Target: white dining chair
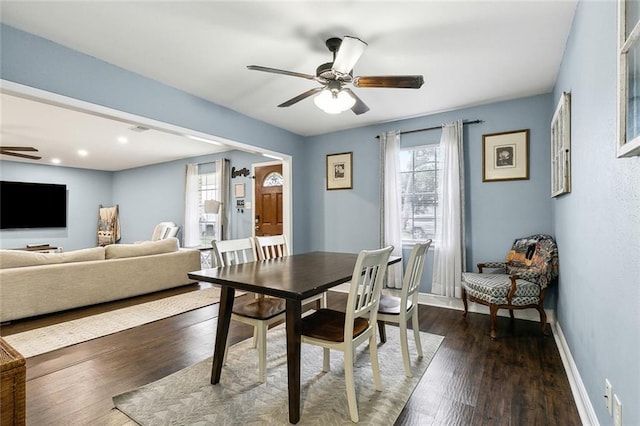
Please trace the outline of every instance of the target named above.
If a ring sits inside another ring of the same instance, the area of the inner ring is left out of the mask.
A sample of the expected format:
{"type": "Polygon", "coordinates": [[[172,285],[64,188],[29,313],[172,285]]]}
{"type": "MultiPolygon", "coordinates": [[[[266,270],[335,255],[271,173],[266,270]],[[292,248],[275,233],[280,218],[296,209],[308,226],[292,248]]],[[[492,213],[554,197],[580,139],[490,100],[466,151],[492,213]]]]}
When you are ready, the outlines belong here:
{"type": "Polygon", "coordinates": [[[375,387],[377,391],[382,391],[382,386],[378,363],[375,327],[383,278],[386,272],[388,260],[393,247],[389,246],[383,249],[373,250],[364,250],[359,253],[353,273],[345,312],[324,308],[302,318],[301,331],[301,342],[323,347],[323,371],[328,372],[330,368],[330,349],[337,350],[344,352],[345,383],[347,391],[347,398],[351,420],[357,423],[359,419],[354,378],[354,364],[356,347],[368,341],[375,387]]]}
{"type": "MultiPolygon", "coordinates": [[[[285,235],[276,235],[272,236],[255,236],[255,242],[259,260],[270,260],[289,256],[290,253],[288,245],[288,241],[285,235]]],[[[313,296],[307,299],[303,300],[302,304],[305,305],[311,302],[316,302],[316,309],[325,308],[327,307],[327,295],[325,291],[323,293],[313,296]]]]}
{"type": "MultiPolygon", "coordinates": [[[[258,349],[258,373],[260,382],[266,382],[266,348],[267,338],[266,334],[269,326],[277,322],[285,320],[286,303],[284,299],[260,296],[249,302],[234,303],[232,310],[231,319],[254,327],[253,347],[258,349]]],[[[214,255],[218,266],[224,266],[245,263],[257,260],[253,238],[245,238],[232,240],[212,241],[214,255]]],[[[228,353],[228,343],[225,350],[225,361],[228,353]]]]}
{"type": "Polygon", "coordinates": [[[407,326],[411,319],[415,343],[419,358],[424,357],[420,337],[418,315],[418,297],[421,278],[427,252],[433,240],[428,240],[424,243],[418,243],[413,246],[404,274],[400,297],[382,294],[380,300],[377,320],[381,343],[386,343],[385,323],[391,323],[398,324],[400,329],[400,341],[405,373],[407,377],[412,377],[408,347],[407,326]]]}

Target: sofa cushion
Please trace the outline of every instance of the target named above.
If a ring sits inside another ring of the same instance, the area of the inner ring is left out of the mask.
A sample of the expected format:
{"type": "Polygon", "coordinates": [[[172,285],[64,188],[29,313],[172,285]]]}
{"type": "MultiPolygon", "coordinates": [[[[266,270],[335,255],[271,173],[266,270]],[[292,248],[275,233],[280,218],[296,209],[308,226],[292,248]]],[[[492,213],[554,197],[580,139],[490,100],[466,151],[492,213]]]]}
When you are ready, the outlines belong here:
{"type": "Polygon", "coordinates": [[[113,244],[105,246],[105,255],[106,259],[110,259],[134,257],[168,253],[178,251],[179,247],[178,239],[174,237],[161,240],[143,242],[135,244],[113,244]]]}
{"type": "Polygon", "coordinates": [[[0,269],[4,269],[51,264],[89,261],[105,259],[105,249],[102,247],[96,247],[61,253],[42,253],[19,250],[0,250],[0,269]]]}

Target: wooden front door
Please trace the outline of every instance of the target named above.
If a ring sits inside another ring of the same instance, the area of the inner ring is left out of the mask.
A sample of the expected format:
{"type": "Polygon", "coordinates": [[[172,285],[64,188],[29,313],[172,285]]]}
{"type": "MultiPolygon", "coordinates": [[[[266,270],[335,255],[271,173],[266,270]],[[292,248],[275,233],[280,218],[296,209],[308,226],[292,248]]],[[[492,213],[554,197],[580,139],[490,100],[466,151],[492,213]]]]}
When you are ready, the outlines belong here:
{"type": "Polygon", "coordinates": [[[255,167],[255,195],[254,199],[255,207],[255,236],[281,235],[283,232],[283,197],[282,174],[282,164],[257,167],[255,167]]]}

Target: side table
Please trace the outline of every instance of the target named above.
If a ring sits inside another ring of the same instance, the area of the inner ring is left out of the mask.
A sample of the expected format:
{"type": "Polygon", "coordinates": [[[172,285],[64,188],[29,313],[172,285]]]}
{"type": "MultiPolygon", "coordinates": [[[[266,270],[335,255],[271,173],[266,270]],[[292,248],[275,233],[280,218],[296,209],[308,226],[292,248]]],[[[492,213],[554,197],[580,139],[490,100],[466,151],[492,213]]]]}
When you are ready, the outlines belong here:
{"type": "Polygon", "coordinates": [[[25,425],[26,419],[26,407],[25,403],[26,393],[26,363],[25,358],[0,337],[0,425],[25,425]]]}
{"type": "Polygon", "coordinates": [[[189,249],[200,250],[201,264],[202,269],[213,268],[213,254],[212,250],[213,248],[211,245],[207,246],[200,246],[182,247],[185,249],[189,249]]]}
{"type": "Polygon", "coordinates": [[[12,249],[14,250],[27,251],[31,252],[46,253],[52,253],[61,252],[63,248],[59,248],[55,246],[45,245],[39,245],[37,246],[27,247],[12,249]]]}

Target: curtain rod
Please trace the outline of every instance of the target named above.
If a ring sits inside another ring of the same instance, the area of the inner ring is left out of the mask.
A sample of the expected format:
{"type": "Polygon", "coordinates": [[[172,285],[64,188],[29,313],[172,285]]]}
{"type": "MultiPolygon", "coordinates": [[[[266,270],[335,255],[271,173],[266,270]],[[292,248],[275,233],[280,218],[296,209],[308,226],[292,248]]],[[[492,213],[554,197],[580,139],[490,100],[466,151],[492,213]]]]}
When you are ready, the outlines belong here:
{"type": "MultiPolygon", "coordinates": [[[[405,131],[401,131],[400,134],[406,134],[420,132],[439,129],[442,129],[442,125],[438,126],[434,126],[432,127],[413,130],[405,131]]],[[[468,121],[464,121],[462,125],[483,123],[485,121],[477,119],[479,120],[468,121]]],[[[379,134],[376,138],[380,138],[379,134]]]]}

